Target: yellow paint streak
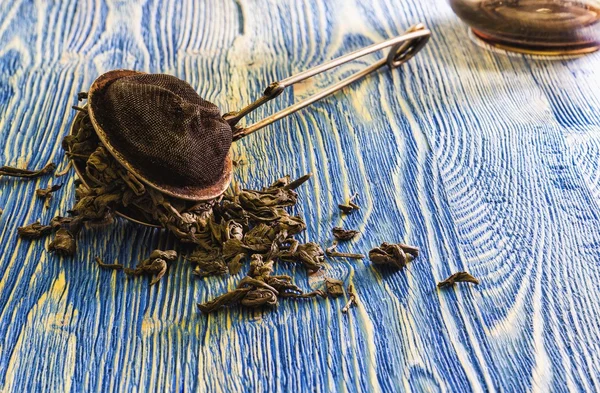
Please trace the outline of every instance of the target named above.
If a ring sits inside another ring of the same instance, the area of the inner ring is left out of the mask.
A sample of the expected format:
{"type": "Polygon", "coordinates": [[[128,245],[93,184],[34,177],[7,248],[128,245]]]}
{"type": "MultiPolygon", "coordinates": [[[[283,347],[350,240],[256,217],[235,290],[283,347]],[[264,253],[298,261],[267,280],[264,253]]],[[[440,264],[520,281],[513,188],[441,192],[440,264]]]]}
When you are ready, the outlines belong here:
{"type": "Polygon", "coordinates": [[[76,326],[79,312],[66,302],[67,288],[64,272],[61,272],[47,292],[43,294],[27,315],[27,321],[18,337],[16,345],[7,367],[5,392],[21,391],[22,381],[18,379],[29,375],[30,378],[42,378],[37,386],[45,386],[45,391],[70,391],[76,364],[75,360],[77,345],[76,335],[70,332],[71,327],[76,326]],[[54,345],[55,350],[44,358],[38,356],[44,353],[45,347],[54,345]],[[36,363],[35,371],[44,370],[44,375],[31,375],[28,371],[36,363]],[[55,343],[64,343],[64,345],[56,347],[55,343]]]}
{"type": "Polygon", "coordinates": [[[368,95],[368,90],[372,88],[370,87],[371,83],[361,83],[359,82],[354,85],[355,89],[352,94],[346,95],[350,99],[353,110],[353,115],[357,115],[358,119],[356,117],[352,119],[354,123],[358,123],[359,121],[364,124],[364,123],[368,123],[373,121],[371,106],[365,105],[365,99],[368,95]]]}
{"type": "MultiPolygon", "coordinates": [[[[321,195],[321,189],[320,184],[322,180],[324,180],[325,184],[331,184],[331,180],[329,176],[328,166],[327,162],[321,162],[321,166],[317,168],[317,162],[314,151],[315,147],[311,138],[306,135],[309,128],[308,121],[304,118],[308,118],[310,116],[303,116],[298,119],[302,123],[302,127],[298,127],[297,133],[299,134],[298,139],[306,141],[307,148],[305,150],[309,160],[310,170],[313,174],[319,174],[319,177],[323,176],[325,178],[319,181],[312,181],[316,202],[312,206],[316,208],[316,213],[317,217],[323,217],[323,215],[320,201],[321,195]],[[304,135],[299,133],[304,132],[304,135]]],[[[325,156],[325,150],[323,142],[323,137],[321,133],[317,131],[315,134],[317,141],[317,145],[322,155],[325,156]]],[[[313,233],[317,238],[319,235],[319,228],[313,228],[313,233]]]]}
{"type": "MultiPolygon", "coordinates": [[[[487,371],[483,368],[483,378],[487,387],[481,386],[477,372],[474,368],[468,354],[468,350],[458,337],[459,333],[450,309],[445,297],[438,292],[437,293],[444,322],[453,343],[456,354],[471,385],[474,390],[484,390],[494,386],[487,371]]],[[[430,147],[423,131],[420,127],[413,114],[407,106],[405,100],[398,100],[403,113],[405,114],[414,138],[418,146],[417,153],[418,171],[416,179],[416,183],[419,189],[425,190],[425,176],[422,169],[425,165],[426,153],[430,147]]],[[[475,337],[474,329],[469,318],[465,317],[465,325],[467,329],[466,333],[469,337],[469,342],[464,344],[469,346],[470,350],[474,351],[481,365],[485,365],[486,362],[478,343],[477,337],[475,337]]],[[[428,244],[433,245],[438,244],[432,225],[433,220],[432,213],[426,204],[423,198],[419,198],[419,204],[424,216],[428,219],[425,219],[428,244]]],[[[437,247],[432,246],[429,250],[432,258],[431,264],[433,275],[441,276],[438,263],[442,258],[437,247]]],[[[412,229],[407,223],[407,232],[412,229]]],[[[439,206],[439,202],[436,197],[435,203],[439,206]]],[[[406,220],[408,224],[411,220],[406,220]]]]}
{"type": "MultiPolygon", "coordinates": [[[[357,301],[357,305],[355,309],[359,317],[360,324],[365,337],[365,342],[366,346],[365,350],[368,361],[367,368],[367,374],[369,382],[369,392],[381,392],[381,387],[377,378],[377,369],[376,352],[374,328],[370,318],[359,297],[360,297],[359,293],[356,293],[357,301]]],[[[359,375],[361,371],[360,369],[356,369],[357,375],[359,375]]]]}

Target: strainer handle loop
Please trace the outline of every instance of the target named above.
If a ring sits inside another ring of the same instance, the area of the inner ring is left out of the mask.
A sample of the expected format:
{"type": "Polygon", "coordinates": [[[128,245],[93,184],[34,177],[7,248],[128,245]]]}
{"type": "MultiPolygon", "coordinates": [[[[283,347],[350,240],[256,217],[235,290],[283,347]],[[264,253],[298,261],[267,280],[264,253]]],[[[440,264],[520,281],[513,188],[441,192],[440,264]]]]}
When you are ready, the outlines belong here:
{"type": "Polygon", "coordinates": [[[315,102],[337,91],[386,65],[391,69],[399,67],[410,59],[424,47],[430,38],[431,32],[422,24],[417,24],[408,29],[404,34],[377,44],[372,45],[332,60],[308,70],[274,83],[270,84],[259,99],[237,112],[228,113],[222,117],[232,126],[234,132],[233,139],[238,140],[315,102]],[[246,127],[236,127],[237,123],[248,114],[265,103],[280,95],[286,88],[321,73],[371,53],[390,47],[392,47],[387,57],[378,61],[370,66],[308,98],[284,109],[264,119],[246,127]]]}

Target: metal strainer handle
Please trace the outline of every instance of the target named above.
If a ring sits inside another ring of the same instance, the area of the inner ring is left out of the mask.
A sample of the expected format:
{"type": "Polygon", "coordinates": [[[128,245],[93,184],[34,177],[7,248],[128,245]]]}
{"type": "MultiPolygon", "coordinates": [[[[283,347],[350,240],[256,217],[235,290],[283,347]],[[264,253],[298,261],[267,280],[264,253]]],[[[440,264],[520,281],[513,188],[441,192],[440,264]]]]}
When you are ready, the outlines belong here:
{"type": "Polygon", "coordinates": [[[238,140],[323,98],[362,78],[387,64],[390,69],[398,67],[410,59],[424,47],[430,37],[431,33],[423,24],[417,24],[408,29],[404,34],[377,44],[372,45],[335,59],[298,74],[269,85],[260,98],[239,111],[226,114],[222,117],[233,127],[233,140],[238,140]],[[284,109],[260,121],[245,127],[236,127],[237,123],[248,114],[265,103],[280,95],[285,89],[290,86],[348,62],[391,46],[392,47],[387,57],[343,80],[306,99],[284,109]]]}

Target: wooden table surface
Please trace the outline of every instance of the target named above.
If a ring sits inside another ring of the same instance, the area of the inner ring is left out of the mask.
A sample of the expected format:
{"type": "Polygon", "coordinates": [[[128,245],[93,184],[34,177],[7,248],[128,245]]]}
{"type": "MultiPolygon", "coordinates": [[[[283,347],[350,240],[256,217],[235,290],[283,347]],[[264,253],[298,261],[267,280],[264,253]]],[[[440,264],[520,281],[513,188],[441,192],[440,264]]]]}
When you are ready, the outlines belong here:
{"type": "MultiPolygon", "coordinates": [[[[384,241],[404,241],[419,246],[423,253],[402,272],[376,271],[369,261],[328,260],[326,274],[354,284],[360,304],[347,315],[340,313],[346,300],[282,301],[274,311],[228,310],[206,317],[195,306],[235,286],[242,275],[194,279],[189,263],[179,258],[159,285],[149,287],[147,278],[128,279],[120,272],[100,270],[93,260],[95,256],[133,266],[155,248],[178,247],[166,233],[119,220],[109,227],[84,231],[75,259],[64,259],[46,252],[49,240],[22,241],[15,232],[20,225],[66,213],[74,199],[73,177],[24,181],[0,178],[0,290],[0,390],[5,392],[208,391],[230,392],[525,391],[600,391],[600,54],[552,61],[488,51],[475,44],[445,1],[251,0],[162,0],[0,1],[0,164],[40,167],[50,160],[64,165],[61,139],[68,131],[77,95],[104,71],[120,68],[169,73],[188,81],[202,96],[229,112],[249,103],[271,82],[356,49],[398,34],[416,22],[424,22],[434,34],[426,48],[400,70],[385,70],[234,145],[234,154],[247,162],[234,175],[241,184],[257,188],[283,175],[316,174],[300,191],[301,201],[296,211],[307,219],[308,229],[302,238],[328,246],[333,225],[360,229],[360,239],[343,249],[364,252],[384,241]],[[468,270],[482,281],[480,286],[462,285],[443,291],[436,289],[436,282],[459,270],[468,270]],[[34,196],[35,189],[62,180],[66,185],[46,211],[34,196]],[[362,210],[342,219],[336,204],[356,190],[362,210]]],[[[295,88],[249,118],[254,121],[365,66],[382,54],[354,62],[295,88]]],[[[292,274],[302,288],[321,288],[323,275],[308,277],[303,268],[280,264],[278,271],[292,274]]]]}

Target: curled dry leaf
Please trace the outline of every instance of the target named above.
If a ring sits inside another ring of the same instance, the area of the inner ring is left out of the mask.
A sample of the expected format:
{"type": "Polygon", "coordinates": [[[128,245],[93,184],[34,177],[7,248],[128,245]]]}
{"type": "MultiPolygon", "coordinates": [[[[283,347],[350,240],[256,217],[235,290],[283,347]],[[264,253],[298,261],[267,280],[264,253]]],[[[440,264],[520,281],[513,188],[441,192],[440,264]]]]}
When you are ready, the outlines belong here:
{"type": "Polygon", "coordinates": [[[384,242],[378,247],[373,248],[369,253],[369,257],[372,262],[377,265],[384,265],[393,266],[399,269],[403,268],[411,261],[418,256],[418,248],[400,243],[401,244],[392,244],[384,242]]]}
{"type": "Polygon", "coordinates": [[[334,279],[326,277],[325,280],[325,284],[326,292],[327,292],[329,296],[336,298],[340,296],[344,295],[344,287],[343,289],[344,283],[340,280],[334,279]]]}
{"type": "Polygon", "coordinates": [[[310,272],[315,272],[322,268],[324,261],[324,252],[320,245],[313,242],[297,245],[294,251],[284,251],[279,253],[278,255],[281,260],[292,262],[301,262],[310,272]]]}
{"type": "Polygon", "coordinates": [[[102,268],[107,269],[118,270],[122,270],[124,265],[116,263],[112,264],[106,263],[99,257],[96,257],[95,260],[98,265],[102,268]]]}
{"type": "Polygon", "coordinates": [[[46,208],[48,208],[51,200],[52,198],[52,193],[53,193],[61,189],[62,185],[63,184],[57,184],[47,187],[48,188],[38,189],[36,191],[36,195],[40,198],[45,199],[44,204],[46,208]]]}
{"type": "Polygon", "coordinates": [[[23,169],[7,166],[0,167],[0,176],[14,177],[29,178],[33,178],[41,176],[55,172],[56,166],[54,163],[50,163],[41,169],[37,170],[31,170],[23,169]]]}
{"type": "Polygon", "coordinates": [[[31,224],[17,228],[18,233],[20,237],[28,239],[35,239],[50,234],[52,231],[52,227],[45,225],[41,225],[39,221],[37,221],[31,224]]]}
{"type": "Polygon", "coordinates": [[[156,277],[151,281],[150,286],[155,284],[165,275],[167,268],[167,261],[171,261],[177,259],[177,252],[173,250],[161,251],[163,250],[154,250],[147,259],[143,260],[137,265],[135,269],[127,268],[124,269],[125,273],[132,276],[147,275],[156,275],[156,277]]]}
{"type": "Polygon", "coordinates": [[[354,239],[359,233],[359,231],[353,230],[346,230],[340,227],[334,227],[332,230],[333,236],[338,240],[342,241],[346,241],[354,239]]]}
{"type": "Polygon", "coordinates": [[[356,295],[354,291],[354,288],[352,284],[350,284],[347,289],[348,295],[349,296],[348,301],[344,307],[343,306],[342,311],[343,313],[347,313],[349,309],[353,306],[357,305],[357,299],[356,295]]]}
{"type": "Polygon", "coordinates": [[[49,245],[49,251],[54,252],[62,256],[73,256],[76,251],[76,244],[74,236],[69,230],[62,228],[57,231],[53,240],[49,245]]]}
{"type": "Polygon", "coordinates": [[[459,282],[467,282],[472,283],[478,285],[480,281],[467,272],[462,272],[458,272],[453,274],[447,278],[443,281],[442,281],[437,284],[438,288],[443,288],[450,287],[459,282]]]}

